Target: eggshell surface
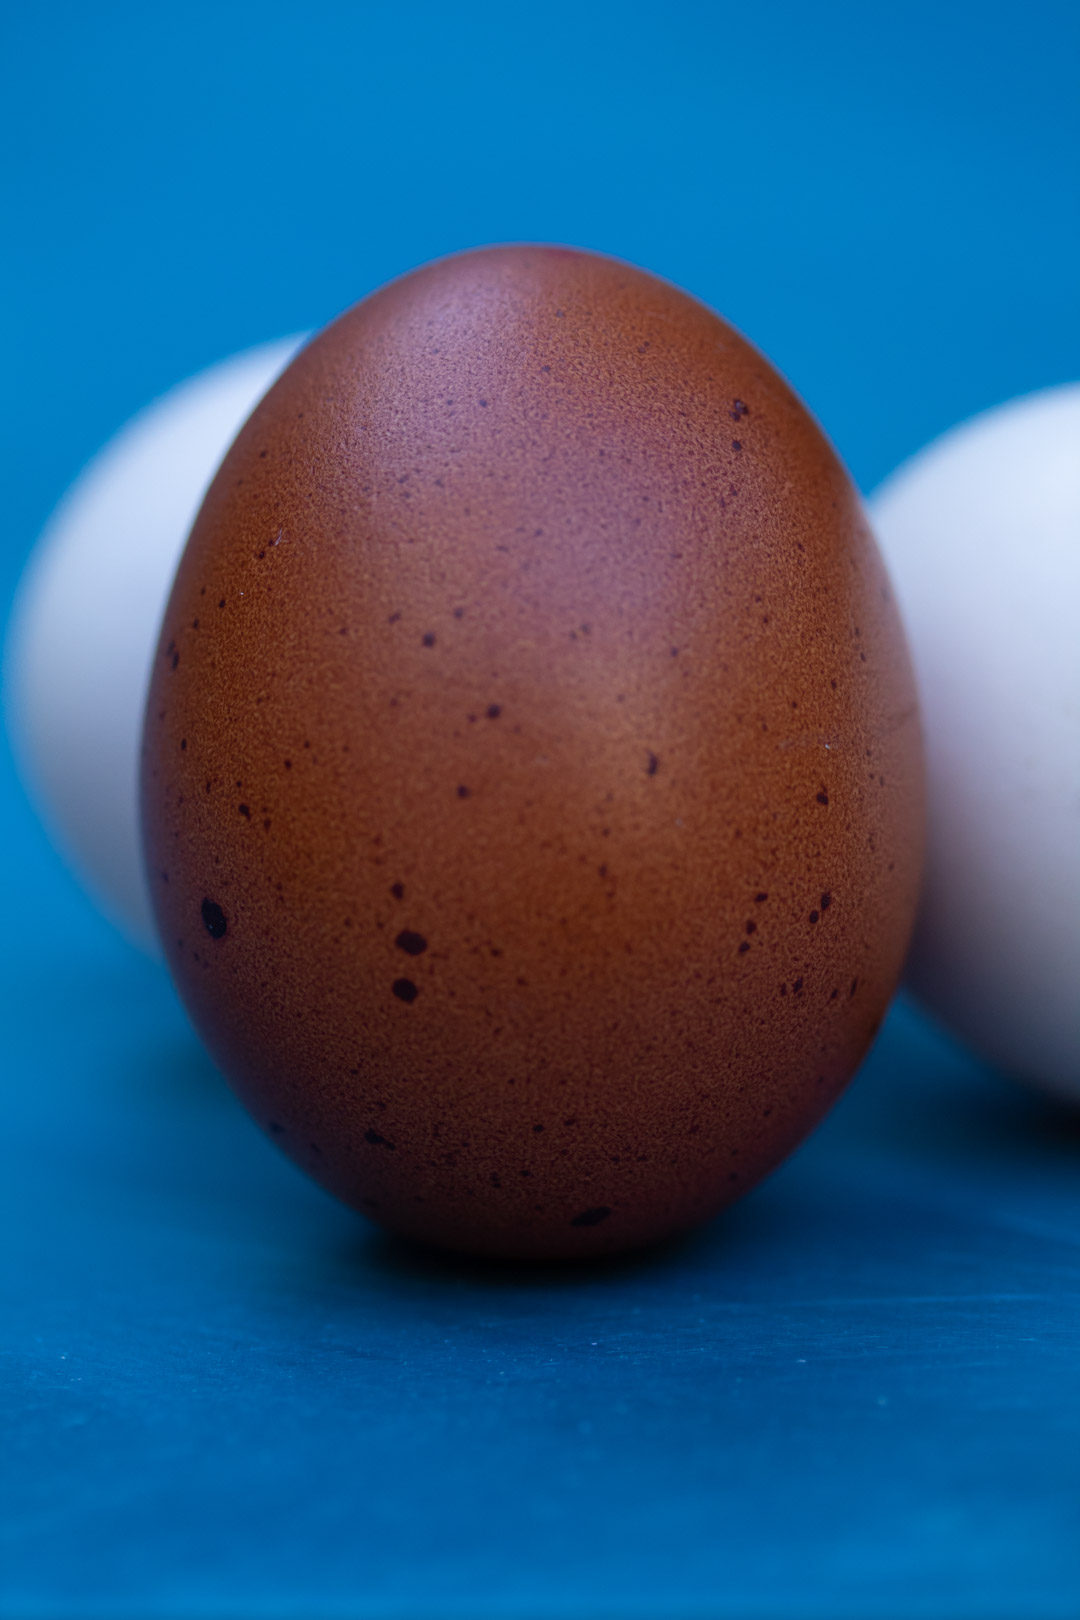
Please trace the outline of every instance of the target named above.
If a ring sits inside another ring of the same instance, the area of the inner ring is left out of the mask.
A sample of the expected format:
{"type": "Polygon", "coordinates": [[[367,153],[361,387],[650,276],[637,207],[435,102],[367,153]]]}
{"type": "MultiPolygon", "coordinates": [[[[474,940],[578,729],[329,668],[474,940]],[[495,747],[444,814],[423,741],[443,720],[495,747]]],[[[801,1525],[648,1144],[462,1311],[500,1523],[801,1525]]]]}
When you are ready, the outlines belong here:
{"type": "Polygon", "coordinates": [[[926,883],[907,976],[922,1000],[968,1042],[1002,1068],[1080,1101],[1080,384],[1047,390],[991,410],[945,435],[898,470],[875,495],[871,508],[905,616],[921,691],[928,760],[928,853],[926,883]]]}
{"type": "Polygon", "coordinates": [[[21,583],[6,653],[11,730],[23,776],[51,833],[101,908],[148,952],[158,949],[145,882],[137,815],[140,744],[146,695],[161,619],[187,534],[218,463],[250,410],[297,349],[300,338],[290,338],[245,351],[176,386],[124,426],[82,472],[46,526],[21,583]]]}
{"type": "Polygon", "coordinates": [[[397,1231],[450,1248],[510,1256],[591,1256],[634,1246],[700,1220],[755,1184],[821,1117],[861,1058],[901,971],[921,861],[921,759],[914,689],[896,609],[856,493],[820,430],[773,368],[720,318],[682,292],[624,264],[570,250],[524,247],[470,253],[417,270],[351,309],[299,354],[241,431],[198,515],[167,610],[147,709],[142,790],[147,867],[164,946],[194,1021],[248,1106],[286,1152],[342,1198],[397,1231]]]}

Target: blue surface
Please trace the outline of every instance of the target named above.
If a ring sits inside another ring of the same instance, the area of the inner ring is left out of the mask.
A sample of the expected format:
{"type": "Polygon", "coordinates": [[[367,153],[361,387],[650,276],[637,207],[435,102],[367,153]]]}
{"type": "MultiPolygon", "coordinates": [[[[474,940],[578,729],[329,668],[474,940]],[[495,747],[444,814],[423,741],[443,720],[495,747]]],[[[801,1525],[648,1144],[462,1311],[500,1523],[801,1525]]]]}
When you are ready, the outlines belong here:
{"type": "MultiPolygon", "coordinates": [[[[1075,1617],[1080,1601],[1080,1125],[975,1068],[906,1011],[896,1013],[855,1088],[813,1140],[769,1183],[702,1234],[654,1255],[598,1270],[522,1270],[430,1259],[385,1240],[309,1185],[249,1124],[189,1035],[162,975],[107,938],[87,936],[64,954],[44,940],[8,973],[20,1017],[2,1140],[5,1490],[0,1610],[8,1620],[31,1616],[529,1617],[935,1617],[1075,1617]]],[[[50,906],[53,927],[68,923],[72,900],[50,906]]]]}
{"type": "MultiPolygon", "coordinates": [[[[7,1620],[275,1617],[345,1620],[930,1617],[1076,1617],[1080,1597],[1080,1124],[983,1070],[901,1006],[848,1098],[775,1179],[703,1233],[662,1253],[599,1271],[529,1272],[436,1261],[392,1245],[308,1185],[247,1123],[189,1033],[165,980],[97,921],[45,844],[0,754],[4,886],[0,1302],[0,1611],[7,1620]]],[[[793,377],[865,487],[954,419],[1020,392],[1080,375],[1080,301],[1076,300],[1079,13],[1073,5],[564,5],[510,15],[498,6],[236,5],[7,7],[0,115],[13,156],[0,173],[0,209],[14,241],[0,261],[6,470],[0,580],[5,600],[41,521],[79,465],[129,413],[181,376],[247,343],[310,326],[413,262],[478,241],[549,237],[616,252],[683,283],[739,323],[793,377]]]]}

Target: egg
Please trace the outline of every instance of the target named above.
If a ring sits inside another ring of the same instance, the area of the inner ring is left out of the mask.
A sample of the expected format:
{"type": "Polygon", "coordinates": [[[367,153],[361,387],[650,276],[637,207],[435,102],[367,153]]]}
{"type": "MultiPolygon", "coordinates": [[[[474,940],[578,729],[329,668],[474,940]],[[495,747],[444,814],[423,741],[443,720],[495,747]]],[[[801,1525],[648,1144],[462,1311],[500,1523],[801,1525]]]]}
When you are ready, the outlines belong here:
{"type": "Polygon", "coordinates": [[[951,431],[900,468],[875,495],[871,508],[909,629],[926,725],[928,768],[928,854],[926,886],[909,967],[909,982],[928,1007],[993,1063],[1066,1097],[1080,1101],[1080,635],[1080,384],[1051,389],[992,410],[951,431]]]}
{"type": "Polygon", "coordinates": [[[84,469],[46,525],[20,583],[5,653],[9,725],[22,778],[54,839],[100,908],[132,939],[152,954],[157,950],[138,832],[138,766],[143,717],[153,655],[175,568],[202,497],[227,447],[259,398],[296,351],[301,339],[294,336],[244,351],[173,388],[127,423],[84,469]]]}
{"type": "Polygon", "coordinates": [[[771,365],[715,313],[655,276],[597,255],[543,246],[472,251],[418,270],[359,303],[303,349],[254,412],[223,462],[194,525],[165,616],[147,707],[142,785],[146,864],[163,945],[191,1017],[241,1097],[274,1140],[329,1190],[394,1231],[454,1250],[518,1257],[590,1257],[632,1247],[699,1222],[759,1181],[820,1119],[865,1052],[899,976],[916,900],[923,840],[920,735],[912,677],[896,607],[856,492],[820,429],[771,365]]]}

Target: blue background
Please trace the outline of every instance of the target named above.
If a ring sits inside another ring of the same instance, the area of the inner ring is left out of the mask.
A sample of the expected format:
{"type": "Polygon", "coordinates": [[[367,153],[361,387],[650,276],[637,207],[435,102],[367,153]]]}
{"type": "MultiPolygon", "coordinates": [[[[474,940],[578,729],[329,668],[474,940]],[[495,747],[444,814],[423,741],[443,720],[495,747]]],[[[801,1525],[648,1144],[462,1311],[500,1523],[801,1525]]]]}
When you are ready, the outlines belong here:
{"type": "MultiPolygon", "coordinates": [[[[6,1617],[442,1617],[1073,1616],[1080,1602],[1080,1125],[977,1065],[903,1004],[840,1109],[787,1167],[728,1216],[680,1246],[600,1271],[524,1271],[434,1260],[395,1247],[304,1182],[251,1128],[190,1035],[165,980],[99,922],[49,850],[1,756],[3,1031],[0,1606],[6,1617]]],[[[247,344],[319,324],[391,275],[453,248],[513,238],[558,239],[627,256],[718,306],[772,356],[816,411],[864,488],[953,421],[1018,393],[1080,376],[1080,11],[1073,4],[732,4],[362,5],[10,5],[0,55],[3,386],[4,495],[0,582],[5,604],[42,520],[85,460],[128,415],[183,376],[247,344]]]]}

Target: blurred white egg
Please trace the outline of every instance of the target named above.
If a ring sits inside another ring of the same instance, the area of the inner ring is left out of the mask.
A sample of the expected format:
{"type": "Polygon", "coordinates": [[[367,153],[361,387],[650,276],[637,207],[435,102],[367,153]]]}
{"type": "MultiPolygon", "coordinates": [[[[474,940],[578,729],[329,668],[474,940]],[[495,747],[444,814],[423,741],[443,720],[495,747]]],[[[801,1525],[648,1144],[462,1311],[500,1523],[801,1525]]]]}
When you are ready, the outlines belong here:
{"type": "Polygon", "coordinates": [[[145,693],[160,620],[179,556],[208,483],[243,421],[304,340],[291,338],[249,350],[176,387],[129,422],[89,464],[58,506],[34,551],[18,592],[6,653],[9,724],[20,769],[48,829],[103,910],[147,950],[157,950],[142,868],[137,823],[137,768],[145,693]]]}
{"type": "Polygon", "coordinates": [[[908,971],[911,988],[952,1028],[998,1066],[1080,1101],[1080,384],[1042,392],[995,409],[951,431],[905,464],[881,486],[871,501],[872,521],[884,551],[906,622],[921,691],[929,771],[929,851],[925,892],[908,971]]]}

